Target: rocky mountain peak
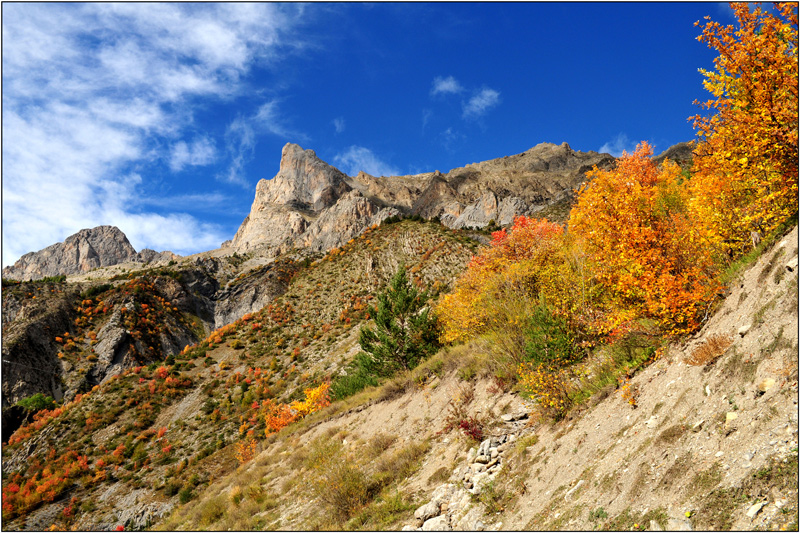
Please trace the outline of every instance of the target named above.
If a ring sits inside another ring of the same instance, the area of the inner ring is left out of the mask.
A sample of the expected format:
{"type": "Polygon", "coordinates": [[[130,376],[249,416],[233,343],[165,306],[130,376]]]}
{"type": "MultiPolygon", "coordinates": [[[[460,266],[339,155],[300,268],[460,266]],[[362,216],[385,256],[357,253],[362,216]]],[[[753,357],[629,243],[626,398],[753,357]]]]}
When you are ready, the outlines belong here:
{"type": "MultiPolygon", "coordinates": [[[[373,222],[373,217],[382,209],[365,198],[348,183],[349,179],[347,175],[317,157],[313,150],[306,150],[295,144],[287,143],[282,150],[279,172],[271,179],[261,179],[257,185],[255,197],[250,212],[230,244],[233,248],[244,251],[259,247],[268,247],[274,252],[279,252],[293,246],[318,250],[337,246],[356,235],[373,222]]],[[[396,209],[386,212],[384,218],[396,213],[396,209]]]]}
{"type": "Polygon", "coordinates": [[[510,224],[517,215],[530,215],[548,205],[565,200],[585,179],[585,172],[595,165],[606,168],[614,164],[615,159],[607,154],[573,151],[568,144],[541,143],[526,152],[456,168],[445,174],[438,171],[406,176],[374,177],[362,171],[352,178],[318,158],[314,151],[289,143],[282,148],[280,170],[274,178],[259,181],[251,211],[229,246],[245,252],[258,247],[271,247],[275,253],[292,247],[322,250],[339,246],[371,225],[395,214],[411,214],[429,218],[439,217],[442,223],[452,228],[483,227],[491,223],[510,224]]]}
{"type": "Polygon", "coordinates": [[[105,225],[87,229],[83,229],[66,238],[64,242],[51,245],[39,251],[26,253],[13,265],[3,269],[2,274],[4,278],[20,280],[31,280],[51,276],[78,274],[90,271],[96,268],[114,265],[128,261],[141,262],[163,259],[173,259],[179,257],[169,252],[157,252],[145,249],[141,254],[136,252],[124,233],[116,226],[105,225]]]}
{"type": "Polygon", "coordinates": [[[319,159],[313,150],[306,150],[295,144],[287,143],[282,150],[279,174],[270,180],[261,179],[257,186],[256,201],[288,205],[301,209],[308,209],[318,211],[334,204],[342,194],[350,190],[346,182],[346,175],[334,167],[319,159]]]}

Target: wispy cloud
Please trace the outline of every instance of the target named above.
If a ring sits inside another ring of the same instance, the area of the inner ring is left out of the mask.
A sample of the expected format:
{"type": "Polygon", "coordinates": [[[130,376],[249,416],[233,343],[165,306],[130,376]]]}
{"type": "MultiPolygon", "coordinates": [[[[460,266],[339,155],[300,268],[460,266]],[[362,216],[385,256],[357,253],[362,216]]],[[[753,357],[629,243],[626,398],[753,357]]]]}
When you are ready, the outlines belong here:
{"type": "Polygon", "coordinates": [[[196,138],[190,145],[183,141],[178,142],[172,147],[169,167],[174,172],[179,172],[187,166],[205,166],[215,161],[217,153],[213,141],[207,137],[196,138]]]}
{"type": "Polygon", "coordinates": [[[446,77],[435,77],[433,83],[431,91],[431,95],[444,94],[456,94],[462,92],[464,89],[458,81],[452,76],[448,76],[446,77]]]}
{"type": "MultiPolygon", "coordinates": [[[[209,138],[184,139],[201,96],[227,100],[247,90],[244,80],[255,65],[269,66],[286,56],[287,51],[303,45],[293,35],[302,7],[264,3],[247,4],[23,3],[3,5],[3,266],[14,262],[22,253],[43,248],[83,228],[116,223],[136,246],[168,246],[178,253],[192,252],[230,237],[218,226],[200,223],[187,214],[163,215],[142,211],[145,184],[131,177],[139,166],[160,162],[175,171],[211,163],[220,155],[209,138]]],[[[271,108],[261,108],[259,127],[274,133],[282,128],[271,108]]],[[[253,142],[245,128],[236,132],[240,149],[234,155],[246,154],[253,142]]]]}
{"type": "Polygon", "coordinates": [[[226,150],[230,158],[230,164],[225,172],[221,176],[221,180],[250,188],[245,172],[245,167],[254,157],[258,133],[267,133],[281,137],[287,140],[302,142],[308,140],[308,136],[287,126],[280,113],[278,100],[272,100],[259,106],[256,112],[251,116],[240,116],[234,119],[228,126],[225,133],[226,150]]]}
{"type": "Polygon", "coordinates": [[[231,162],[226,172],[222,176],[223,181],[234,183],[244,186],[248,185],[244,174],[244,168],[247,163],[252,160],[254,153],[256,140],[255,133],[251,120],[242,117],[238,117],[228,125],[225,134],[226,149],[231,159],[231,162]]]}
{"type": "Polygon", "coordinates": [[[433,113],[431,109],[423,109],[422,114],[422,130],[424,131],[426,128],[433,113]]]}
{"type": "Polygon", "coordinates": [[[334,164],[344,172],[352,176],[356,175],[360,170],[374,176],[385,176],[400,175],[400,171],[389,164],[383,161],[369,149],[364,147],[354,145],[349,147],[346,151],[334,157],[334,164]]]}
{"type": "Polygon", "coordinates": [[[278,107],[280,103],[276,98],[261,105],[253,119],[253,123],[257,129],[278,136],[303,141],[308,139],[307,135],[288,126],[278,107]]]}
{"type": "Polygon", "coordinates": [[[482,116],[491,108],[499,104],[500,100],[500,93],[494,89],[488,88],[483,88],[468,100],[463,106],[463,118],[476,118],[482,116]]]}
{"type": "Polygon", "coordinates": [[[346,123],[345,124],[345,119],[341,117],[337,118],[333,120],[333,125],[337,134],[339,134],[345,131],[346,123]]]}
{"type": "Polygon", "coordinates": [[[168,196],[151,196],[140,199],[139,203],[144,206],[172,207],[186,205],[191,205],[194,210],[212,211],[221,209],[222,208],[229,209],[233,201],[231,196],[218,192],[209,192],[211,193],[183,194],[168,196]]]}
{"type": "Polygon", "coordinates": [[[607,153],[612,155],[615,157],[620,157],[624,151],[631,153],[635,150],[635,143],[629,140],[629,139],[625,133],[619,133],[615,138],[602,145],[598,151],[601,153],[607,153]]]}
{"type": "Polygon", "coordinates": [[[464,135],[450,127],[440,133],[440,137],[442,144],[446,150],[451,151],[455,148],[455,146],[459,143],[465,138],[464,135]]]}

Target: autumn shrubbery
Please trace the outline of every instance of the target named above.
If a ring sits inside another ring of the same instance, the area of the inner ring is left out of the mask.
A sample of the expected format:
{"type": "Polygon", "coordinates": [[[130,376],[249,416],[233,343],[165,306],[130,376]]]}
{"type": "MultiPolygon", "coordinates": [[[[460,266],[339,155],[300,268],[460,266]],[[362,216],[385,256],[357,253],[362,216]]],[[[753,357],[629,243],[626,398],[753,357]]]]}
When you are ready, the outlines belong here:
{"type": "Polygon", "coordinates": [[[715,246],[732,257],[742,254],[754,244],[753,237],[768,234],[786,219],[797,212],[798,178],[798,12],[797,3],[777,3],[772,13],[745,3],[731,3],[738,25],[723,26],[708,18],[698,39],[719,52],[714,71],[702,71],[705,86],[715,97],[700,106],[712,112],[707,116],[698,115],[693,118],[700,142],[695,152],[692,181],[692,206],[711,228],[715,246]]]}
{"type": "MultiPolygon", "coordinates": [[[[695,332],[708,317],[721,287],[726,267],[797,213],[798,139],[797,4],[778,4],[774,15],[746,4],[732,4],[739,28],[707,22],[699,39],[720,52],[714,72],[702,71],[714,99],[701,105],[715,114],[693,117],[700,139],[689,174],[668,160],[658,167],[652,160],[652,148],[643,141],[632,154],[624,153],[614,170],[594,169],[586,174],[592,180],[580,189],[568,222],[569,232],[546,220],[518,217],[510,231],[495,232],[490,245],[474,258],[450,294],[441,299],[435,309],[443,327],[442,342],[455,343],[482,336],[494,347],[493,372],[515,376],[524,392],[537,400],[544,413],[559,419],[581,395],[582,379],[572,371],[589,349],[606,344],[611,355],[594,365],[604,382],[658,355],[657,342],[647,341],[644,349],[631,347],[654,333],[673,336],[695,332]]],[[[716,342],[699,348],[690,361],[701,365],[723,352],[723,343],[716,342]]]]}
{"type": "Polygon", "coordinates": [[[583,245],[588,266],[596,282],[605,288],[613,301],[617,324],[638,317],[644,317],[656,320],[665,332],[672,334],[688,333],[697,329],[710,300],[720,286],[715,277],[719,269],[719,257],[714,254],[711,232],[700,217],[689,208],[689,190],[678,166],[668,160],[659,169],[651,159],[653,149],[645,142],[639,145],[634,153],[623,155],[615,170],[605,171],[596,168],[586,175],[594,179],[580,190],[577,203],[570,214],[569,227],[583,245]]]}
{"type": "MultiPolygon", "coordinates": [[[[379,437],[380,442],[368,442],[368,453],[359,456],[352,450],[347,450],[337,436],[323,436],[311,443],[311,449],[303,464],[308,470],[307,482],[311,492],[327,512],[331,522],[325,528],[341,529],[342,525],[357,514],[372,506],[379,495],[387,496],[386,491],[394,484],[409,477],[419,468],[422,457],[430,450],[429,441],[415,442],[394,450],[390,448],[395,439],[385,436],[379,437]]],[[[412,506],[400,506],[407,510],[412,506]]]]}
{"type": "Polygon", "coordinates": [[[695,348],[686,360],[687,364],[695,366],[706,366],[714,363],[732,344],[732,337],[723,335],[712,335],[704,343],[695,348]]]}

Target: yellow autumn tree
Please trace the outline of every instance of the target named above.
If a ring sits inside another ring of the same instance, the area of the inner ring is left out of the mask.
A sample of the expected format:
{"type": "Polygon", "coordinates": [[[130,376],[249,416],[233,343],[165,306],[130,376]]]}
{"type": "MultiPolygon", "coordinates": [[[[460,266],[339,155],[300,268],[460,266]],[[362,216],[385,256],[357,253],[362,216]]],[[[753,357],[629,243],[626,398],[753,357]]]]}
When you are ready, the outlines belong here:
{"type": "Polygon", "coordinates": [[[547,266],[559,262],[556,252],[560,246],[564,228],[552,222],[524,217],[517,217],[510,232],[504,229],[493,233],[491,243],[472,259],[463,275],[458,279],[452,292],[442,298],[434,310],[442,326],[441,341],[445,343],[462,342],[486,331],[495,324],[499,311],[494,303],[504,301],[502,296],[515,293],[537,295],[541,291],[553,286],[550,279],[554,272],[547,266]]]}
{"type": "Polygon", "coordinates": [[[758,7],[752,10],[748,3],[731,3],[737,25],[722,26],[708,17],[699,40],[719,52],[714,71],[702,71],[705,87],[715,98],[699,105],[711,115],[692,117],[700,141],[695,153],[692,183],[692,208],[712,230],[716,245],[732,257],[739,255],[751,246],[752,237],[770,232],[788,217],[797,212],[798,175],[798,3],[777,3],[773,14],[758,7]]]}

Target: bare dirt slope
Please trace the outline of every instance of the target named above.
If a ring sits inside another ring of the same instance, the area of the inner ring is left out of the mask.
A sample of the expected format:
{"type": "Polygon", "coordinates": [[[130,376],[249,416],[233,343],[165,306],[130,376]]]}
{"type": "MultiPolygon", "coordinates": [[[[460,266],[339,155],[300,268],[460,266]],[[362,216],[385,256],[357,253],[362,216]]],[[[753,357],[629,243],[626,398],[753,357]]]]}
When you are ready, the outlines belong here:
{"type": "Polygon", "coordinates": [[[202,498],[186,505],[160,526],[168,529],[225,528],[317,529],[327,527],[422,530],[614,529],[618,530],[773,529],[797,528],[798,336],[797,228],[732,283],[729,293],[700,333],[685,343],[671,346],[659,359],[632,378],[630,385],[635,406],[617,390],[555,425],[526,421],[529,405],[516,394],[502,392],[491,379],[474,379],[453,367],[449,358],[416,374],[416,378],[370,404],[336,414],[319,412],[300,428],[279,434],[255,459],[212,484],[202,498]],[[363,473],[364,479],[386,479],[402,455],[417,460],[395,487],[398,493],[343,522],[332,518],[325,491],[313,486],[320,481],[314,458],[324,443],[334,443],[328,462],[363,473]],[[480,446],[457,430],[443,431],[458,405],[466,415],[483,421],[487,430],[480,446]],[[686,364],[714,339],[730,345],[718,359],[707,365],[686,364]]]}

